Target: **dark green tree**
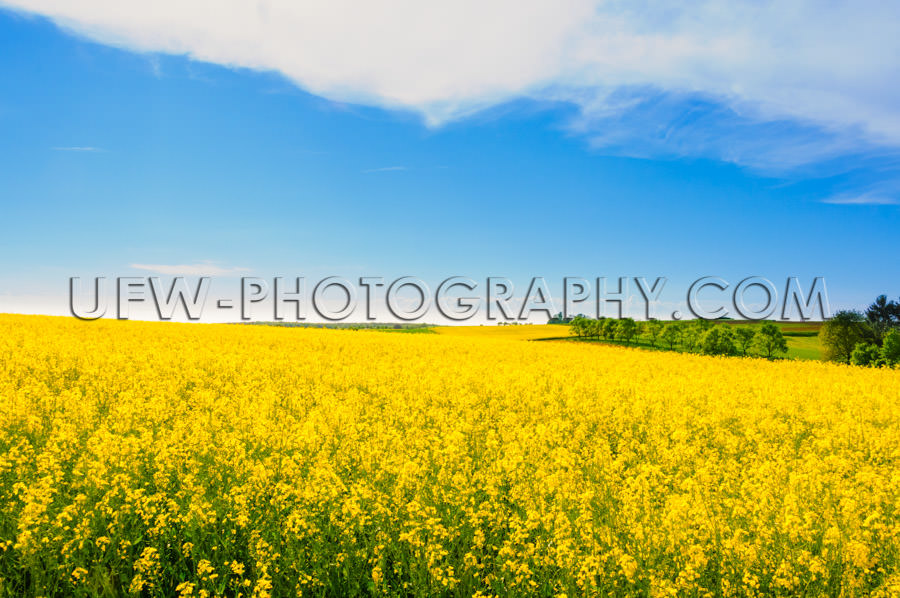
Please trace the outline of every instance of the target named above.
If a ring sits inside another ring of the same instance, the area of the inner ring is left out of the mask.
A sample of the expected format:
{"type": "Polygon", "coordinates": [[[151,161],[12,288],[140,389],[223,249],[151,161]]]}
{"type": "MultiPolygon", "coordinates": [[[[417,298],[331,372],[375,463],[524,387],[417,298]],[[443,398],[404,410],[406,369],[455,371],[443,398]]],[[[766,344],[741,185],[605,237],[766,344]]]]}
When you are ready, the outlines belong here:
{"type": "Polygon", "coordinates": [[[884,337],[881,349],[881,357],[887,364],[893,367],[894,366],[900,365],[900,331],[896,330],[890,330],[884,337]]]}
{"type": "Polygon", "coordinates": [[[857,343],[851,354],[850,363],[854,365],[865,366],[875,366],[881,357],[881,353],[879,347],[873,343],[857,343]]]}
{"type": "Polygon", "coordinates": [[[868,307],[865,312],[866,319],[870,324],[874,337],[875,342],[880,345],[884,336],[892,327],[896,326],[900,317],[898,313],[899,305],[893,301],[888,301],[886,295],[880,295],[868,307]]]}
{"type": "Polygon", "coordinates": [[[699,344],[701,352],[708,355],[732,355],[736,352],[735,337],[730,327],[720,325],[716,325],[711,327],[702,334],[699,344]]]}
{"type": "Polygon", "coordinates": [[[617,324],[617,320],[613,318],[608,318],[603,321],[602,334],[602,338],[609,340],[615,339],[616,335],[617,324]]]}
{"type": "Polygon", "coordinates": [[[858,343],[873,341],[874,335],[865,317],[857,311],[851,310],[843,310],[834,314],[834,316],[823,324],[819,333],[819,338],[822,345],[825,358],[829,360],[849,363],[854,349],[858,343]]]}

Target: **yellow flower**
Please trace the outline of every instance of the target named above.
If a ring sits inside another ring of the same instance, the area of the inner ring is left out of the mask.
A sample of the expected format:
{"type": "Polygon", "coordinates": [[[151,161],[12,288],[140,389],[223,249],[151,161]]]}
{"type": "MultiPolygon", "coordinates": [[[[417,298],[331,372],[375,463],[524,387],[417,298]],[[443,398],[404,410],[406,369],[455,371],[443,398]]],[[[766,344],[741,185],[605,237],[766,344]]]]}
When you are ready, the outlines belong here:
{"type": "Polygon", "coordinates": [[[86,569],[80,567],[76,567],[71,574],[73,581],[77,583],[83,581],[88,572],[86,569]]]}
{"type": "Polygon", "coordinates": [[[23,565],[5,572],[0,588],[24,587],[30,577],[58,587],[95,583],[99,574],[130,581],[128,590],[153,594],[174,586],[178,595],[340,595],[365,578],[387,594],[635,595],[758,596],[767,592],[888,596],[898,587],[900,476],[900,370],[845,367],[828,363],[715,358],[568,342],[527,342],[543,336],[566,337],[565,328],[532,326],[439,328],[436,335],[269,327],[96,321],[0,314],[0,497],[4,498],[2,558],[23,565]]]}

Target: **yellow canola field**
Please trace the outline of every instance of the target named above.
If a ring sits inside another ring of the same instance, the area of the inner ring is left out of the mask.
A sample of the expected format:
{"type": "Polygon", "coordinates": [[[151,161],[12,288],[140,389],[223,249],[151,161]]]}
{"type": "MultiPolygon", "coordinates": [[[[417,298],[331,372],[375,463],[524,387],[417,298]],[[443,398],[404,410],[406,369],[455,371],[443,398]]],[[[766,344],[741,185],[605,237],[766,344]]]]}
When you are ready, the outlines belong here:
{"type": "Polygon", "coordinates": [[[0,596],[209,595],[644,596],[896,595],[900,590],[900,372],[806,362],[742,360],[564,343],[530,343],[515,339],[245,326],[96,321],[6,315],[0,326],[0,596]]]}

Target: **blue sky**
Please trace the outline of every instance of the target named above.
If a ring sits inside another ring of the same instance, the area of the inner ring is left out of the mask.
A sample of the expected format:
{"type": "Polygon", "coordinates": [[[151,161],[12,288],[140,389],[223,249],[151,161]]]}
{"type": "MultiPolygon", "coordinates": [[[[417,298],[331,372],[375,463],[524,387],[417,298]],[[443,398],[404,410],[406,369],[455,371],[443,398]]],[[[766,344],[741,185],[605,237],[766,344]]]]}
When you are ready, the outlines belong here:
{"type": "Polygon", "coordinates": [[[560,282],[563,276],[667,276],[676,295],[698,276],[717,275],[736,282],[748,275],[766,276],[780,285],[786,276],[826,276],[832,307],[860,307],[880,293],[900,296],[900,169],[892,108],[900,112],[892,87],[850,96],[860,114],[856,120],[824,102],[805,117],[797,106],[779,112],[777,94],[722,98],[709,89],[681,89],[667,81],[619,80],[612,86],[560,78],[537,88],[482,90],[442,94],[443,82],[418,91],[383,92],[386,84],[360,85],[358,75],[327,82],[249,58],[259,69],[226,60],[198,60],[195,51],[133,37],[128,24],[84,25],[78,15],[59,17],[52,8],[0,10],[0,311],[58,313],[65,304],[68,276],[149,275],[133,265],[194,265],[261,276],[419,276],[433,282],[452,275],[509,277],[524,284],[533,275],[560,282]]]}

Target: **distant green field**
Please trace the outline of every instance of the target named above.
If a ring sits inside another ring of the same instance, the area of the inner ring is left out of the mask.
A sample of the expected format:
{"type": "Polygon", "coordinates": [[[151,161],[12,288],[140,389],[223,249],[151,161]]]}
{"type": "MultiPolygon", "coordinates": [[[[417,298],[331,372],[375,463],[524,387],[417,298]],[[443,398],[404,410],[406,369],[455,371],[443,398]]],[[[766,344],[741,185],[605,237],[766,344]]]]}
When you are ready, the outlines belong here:
{"type": "MultiPolygon", "coordinates": [[[[786,338],[789,350],[787,354],[787,358],[793,358],[813,360],[822,360],[822,349],[819,341],[818,334],[823,322],[775,322],[781,329],[786,338]]],[[[762,325],[762,322],[731,320],[722,323],[734,325],[757,327],[762,325]]]]}
{"type": "MultiPolygon", "coordinates": [[[[822,360],[822,349],[817,335],[823,322],[775,322],[781,329],[786,338],[788,345],[788,352],[784,357],[789,359],[822,360]]],[[[579,342],[593,342],[614,345],[636,347],[648,350],[665,351],[671,350],[659,342],[656,347],[651,346],[643,337],[638,342],[626,343],[622,341],[587,339],[573,339],[579,342]]],[[[717,323],[724,325],[758,327],[762,325],[761,321],[724,320],[717,323]]],[[[674,351],[681,351],[677,347],[674,351]]]]}

